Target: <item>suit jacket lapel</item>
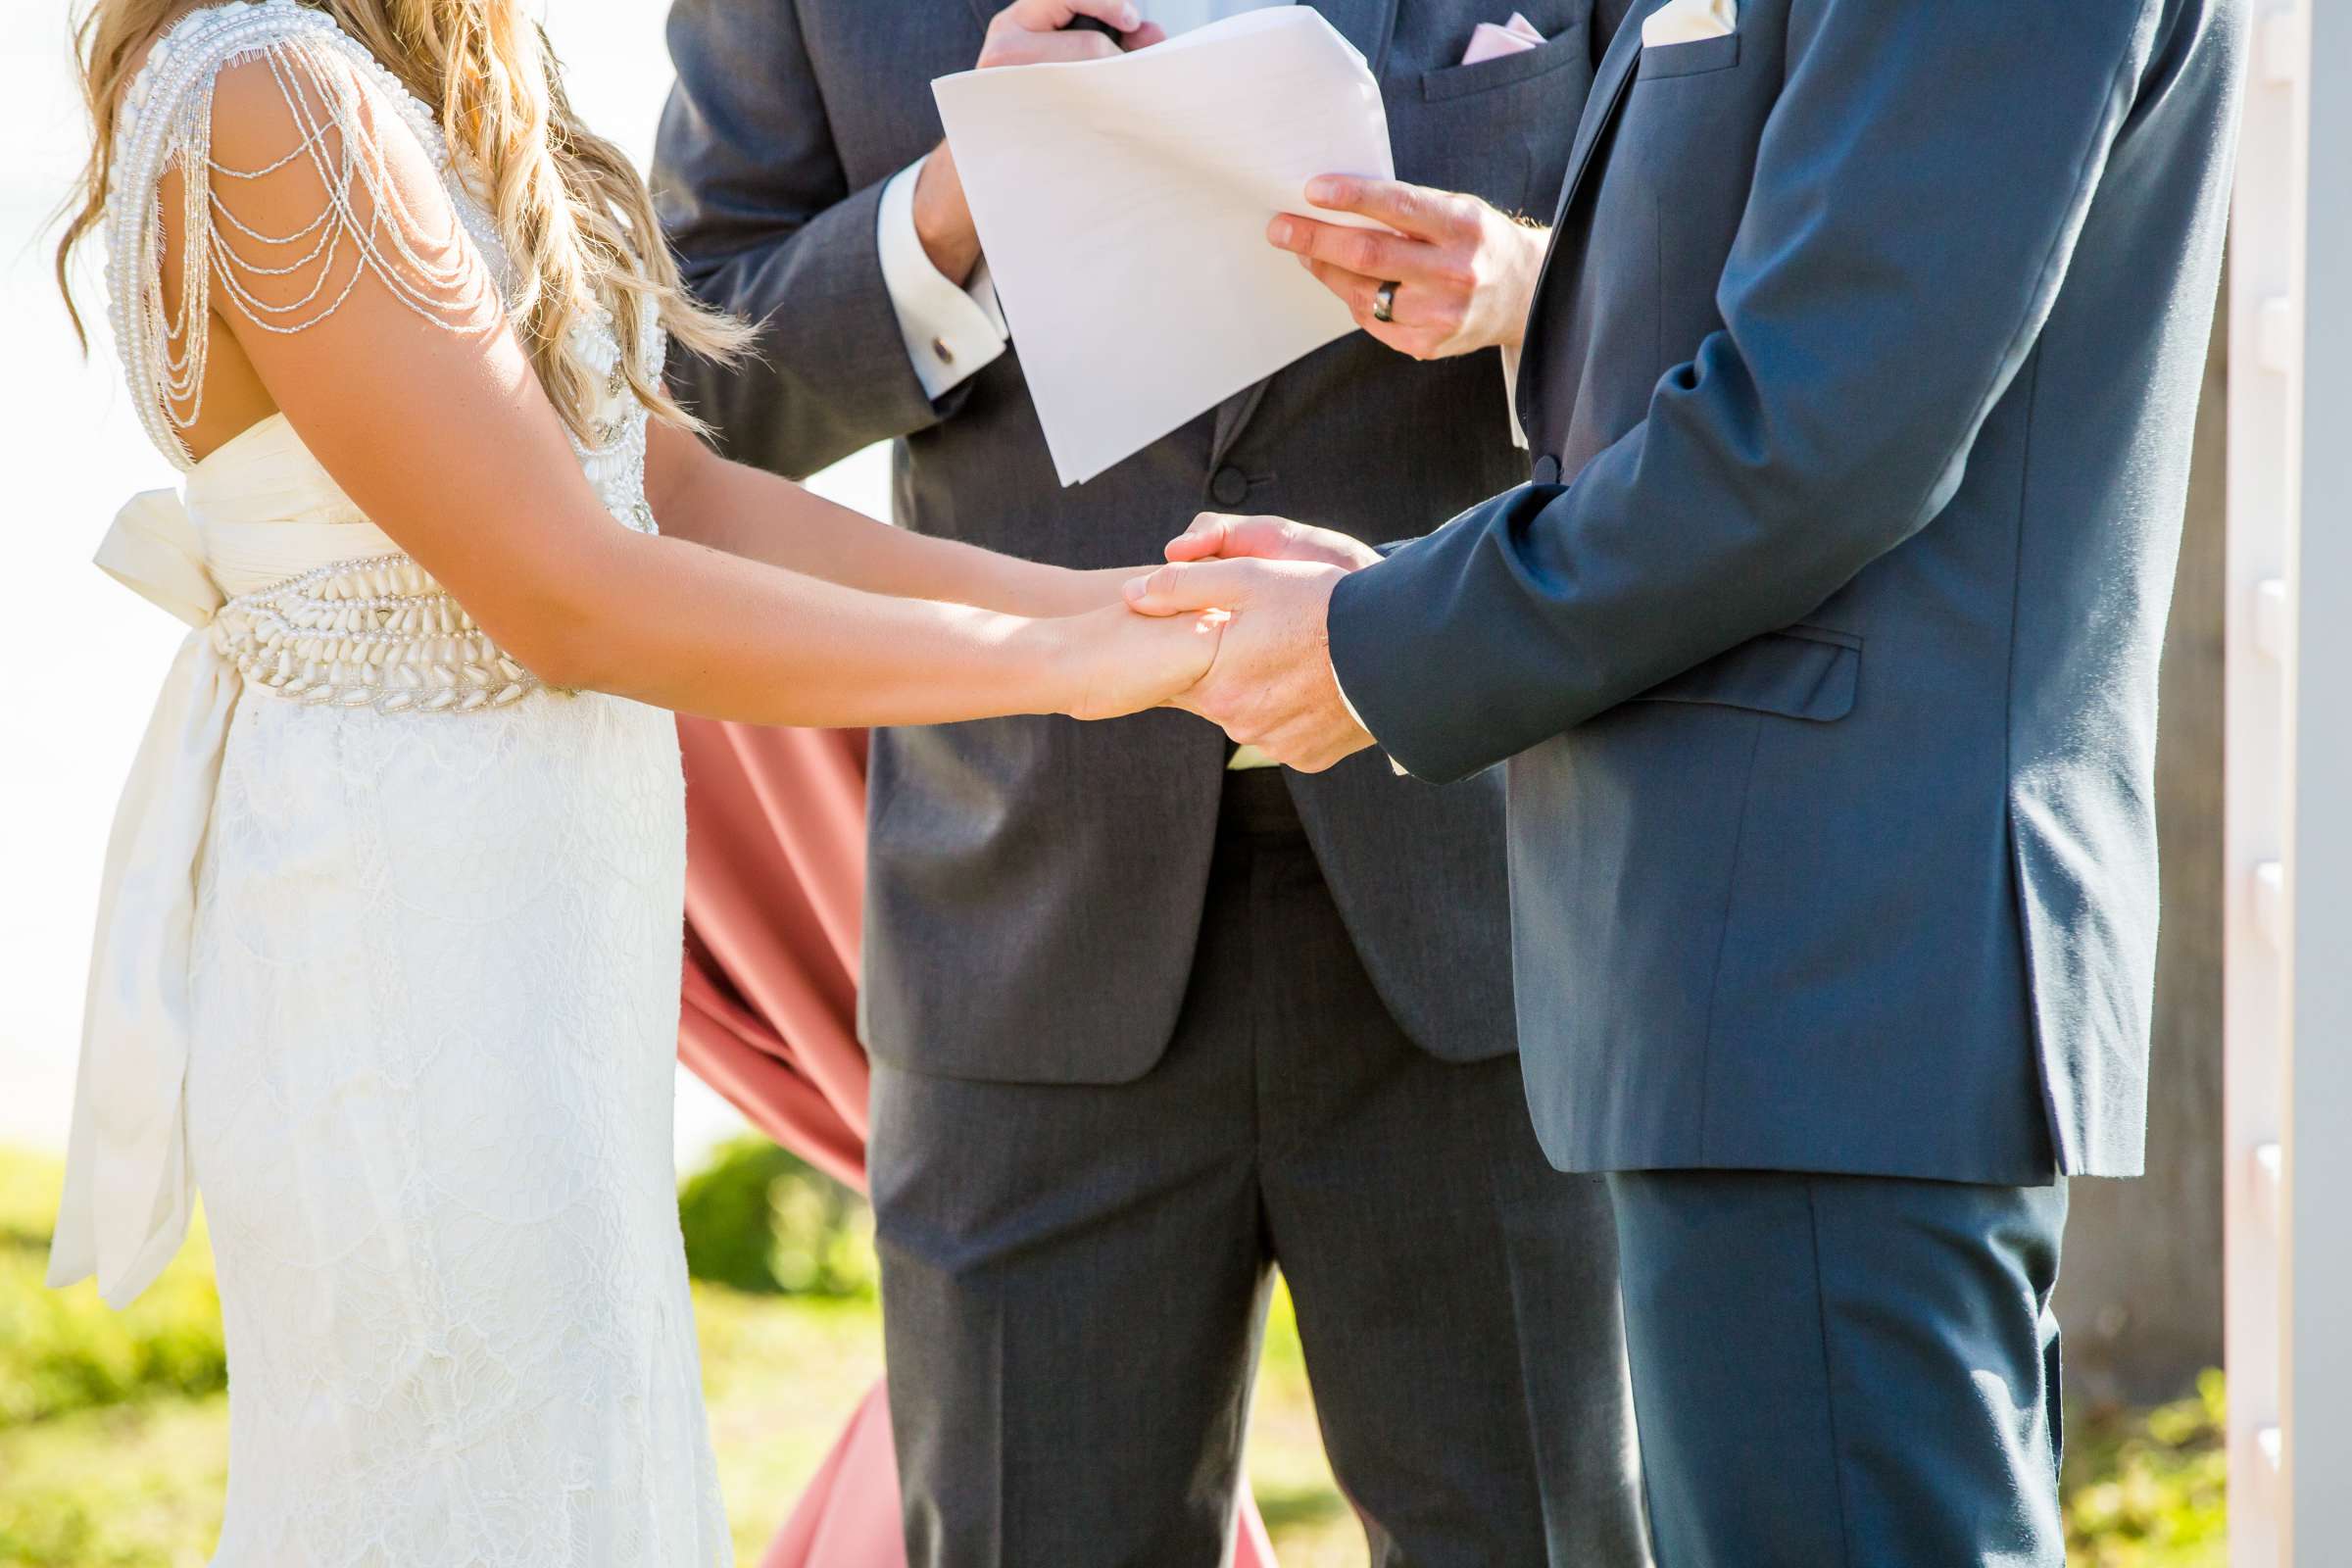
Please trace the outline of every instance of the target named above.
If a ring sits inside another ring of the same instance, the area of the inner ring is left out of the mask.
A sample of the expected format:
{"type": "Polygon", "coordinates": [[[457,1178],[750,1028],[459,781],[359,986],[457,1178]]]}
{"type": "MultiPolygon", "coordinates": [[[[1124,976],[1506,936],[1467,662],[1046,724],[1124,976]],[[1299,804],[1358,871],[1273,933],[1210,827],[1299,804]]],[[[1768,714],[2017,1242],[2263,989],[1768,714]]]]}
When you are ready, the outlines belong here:
{"type": "MultiPolygon", "coordinates": [[[[1517,406],[1523,410],[1534,407],[1527,388],[1535,363],[1536,326],[1544,300],[1545,287],[1558,253],[1562,225],[1590,169],[1599,139],[1616,115],[1635,73],[1642,50],[1641,37],[1643,21],[1668,0],[1641,0],[1625,18],[1603,55],[1582,113],[1552,220],[1552,239],[1541,269],[1531,301],[1527,337],[1531,350],[1521,356],[1516,391],[1517,406]]],[[[1535,432],[1526,431],[1531,444],[1535,432]]]]}
{"type": "Polygon", "coordinates": [[[1595,73],[1592,88],[1587,99],[1567,165],[1568,170],[1553,220],[1556,228],[1580,186],[1600,135],[1613,118],[1632,77],[1640,57],[1642,24],[1649,14],[1661,7],[1667,0],[1642,0],[1628,15],[1610,42],[1595,73]]]}
{"type": "Polygon", "coordinates": [[[1221,466],[1256,412],[1270,386],[1270,380],[1262,379],[1220,403],[1216,409],[1208,463],[1212,469],[1221,466]]]}

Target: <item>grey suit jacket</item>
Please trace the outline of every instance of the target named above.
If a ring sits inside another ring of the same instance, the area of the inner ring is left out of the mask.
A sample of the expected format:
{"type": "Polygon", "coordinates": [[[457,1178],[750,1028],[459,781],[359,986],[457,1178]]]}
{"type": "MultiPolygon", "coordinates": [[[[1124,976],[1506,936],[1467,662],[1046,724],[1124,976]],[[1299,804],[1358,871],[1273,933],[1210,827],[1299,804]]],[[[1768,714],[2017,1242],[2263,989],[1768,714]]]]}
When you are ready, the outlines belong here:
{"type": "Polygon", "coordinates": [[[2222,249],[2245,20],[2243,0],[1745,0],[1736,36],[1642,51],[1631,23],[1604,59],[1581,124],[1520,386],[1542,482],[1501,495],[1341,585],[1330,617],[1338,673],[1382,745],[1422,777],[1458,778],[1507,758],[1522,1054],[1541,1129],[1555,1162],[1578,1169],[1742,1166],[2005,1182],[2139,1169],[2157,910],[2152,771],[2158,656],[2184,498],[2190,431],[2222,249]]]}
{"type": "MultiPolygon", "coordinates": [[[[676,0],[669,31],[680,79],[662,128],[655,177],[663,218],[697,290],[759,323],[760,361],[732,373],[681,366],[681,392],[718,427],[729,455],[798,476],[872,442],[897,437],[894,508],[905,526],[1081,568],[1147,564],[1202,508],[1277,512],[1390,538],[1526,479],[1494,357],[1419,366],[1358,335],[1325,349],[1078,489],[1057,487],[1014,350],[933,405],[909,367],[876,259],[880,187],[941,135],[929,82],[972,64],[994,6],[987,0],[676,0]]],[[[1117,1082],[1141,1075],[1164,1050],[1183,998],[1206,886],[1226,746],[1214,729],[1179,713],[1154,713],[1098,726],[1028,717],[879,734],[873,749],[863,1029],[882,1058],[932,1072],[1009,1080],[1117,1082]]],[[[1291,779],[1309,835],[1369,973],[1397,1021],[1426,1049],[1452,1059],[1488,1057],[1513,1049],[1500,782],[1438,790],[1366,760],[1323,777],[1291,779]]],[[[1583,0],[1519,0],[1551,44],[1465,69],[1458,60],[1494,0],[1325,0],[1319,9],[1375,64],[1403,178],[1483,194],[1507,209],[1549,208],[1592,69],[1583,0]]]]}

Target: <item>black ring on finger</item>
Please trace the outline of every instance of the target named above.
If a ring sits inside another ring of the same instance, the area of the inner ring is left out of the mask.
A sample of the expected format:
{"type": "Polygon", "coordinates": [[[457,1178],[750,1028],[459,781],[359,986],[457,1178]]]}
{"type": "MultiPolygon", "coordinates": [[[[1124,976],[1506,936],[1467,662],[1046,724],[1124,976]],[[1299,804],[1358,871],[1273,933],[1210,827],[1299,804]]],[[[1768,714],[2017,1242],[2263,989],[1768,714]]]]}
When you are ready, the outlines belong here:
{"type": "Polygon", "coordinates": [[[1396,281],[1387,281],[1380,284],[1375,292],[1372,313],[1373,319],[1379,323],[1393,323],[1396,293],[1400,284],[1396,281]]]}

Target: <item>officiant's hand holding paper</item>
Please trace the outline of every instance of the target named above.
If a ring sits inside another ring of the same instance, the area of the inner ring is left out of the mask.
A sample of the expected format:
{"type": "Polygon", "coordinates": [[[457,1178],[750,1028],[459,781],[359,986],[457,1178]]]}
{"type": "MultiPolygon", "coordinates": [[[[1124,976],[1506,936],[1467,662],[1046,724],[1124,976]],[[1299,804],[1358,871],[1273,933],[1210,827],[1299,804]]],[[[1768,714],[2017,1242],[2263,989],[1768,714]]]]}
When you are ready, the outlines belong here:
{"type": "MultiPolygon", "coordinates": [[[[987,258],[987,266],[1058,477],[1080,484],[1313,352],[1355,331],[1348,312],[1312,278],[1264,244],[1270,216],[1304,209],[1303,188],[1314,174],[1335,169],[1386,180],[1395,171],[1380,84],[1360,52],[1313,7],[1294,4],[1247,12],[1117,57],[956,74],[933,86],[987,258]]],[[[1332,221],[1375,222],[1333,213],[1332,221]]]]}
{"type": "MultiPolygon", "coordinates": [[[[1132,0],[1014,0],[991,19],[975,69],[995,69],[1050,62],[1071,62],[1107,58],[1164,41],[1165,31],[1156,24],[1145,22],[1132,0]],[[1102,32],[1072,26],[1086,17],[1119,30],[1117,41],[1102,32]]],[[[981,247],[951,148],[944,139],[926,159],[914,190],[913,213],[916,232],[933,267],[958,286],[969,279],[979,260],[981,247]]]]}
{"type": "Polygon", "coordinates": [[[1360,327],[1387,346],[1421,361],[1451,357],[1490,347],[1518,348],[1548,236],[1546,230],[1516,220],[1477,197],[1388,180],[1328,173],[1308,183],[1305,193],[1313,207],[1384,224],[1380,229],[1336,224],[1298,215],[1279,215],[1267,225],[1269,242],[1296,255],[1324,286],[1346,303],[1360,327]]]}

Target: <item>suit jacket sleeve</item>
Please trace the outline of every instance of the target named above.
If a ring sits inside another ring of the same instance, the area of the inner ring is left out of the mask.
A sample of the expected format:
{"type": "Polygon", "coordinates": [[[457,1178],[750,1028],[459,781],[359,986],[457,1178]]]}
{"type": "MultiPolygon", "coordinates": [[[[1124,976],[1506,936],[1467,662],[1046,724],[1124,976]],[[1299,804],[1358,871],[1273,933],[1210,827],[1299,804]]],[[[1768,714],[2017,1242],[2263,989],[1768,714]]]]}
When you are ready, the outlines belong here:
{"type": "Polygon", "coordinates": [[[1562,487],[1533,485],[1494,499],[1341,583],[1329,612],[1334,667],[1381,745],[1417,776],[1459,778],[1562,732],[1745,640],[1803,618],[1876,559],[1930,522],[1957,490],[1975,435],[2038,339],[2111,150],[2139,89],[2165,0],[2040,0],[2013,5],[1879,0],[1799,0],[1789,18],[1788,80],[1762,132],[1750,193],[1716,294],[1722,326],[1656,385],[1644,418],[1562,487]]]}
{"type": "Polygon", "coordinates": [[[798,478],[865,446],[935,424],[960,400],[960,388],[933,405],[910,365],[879,261],[878,220],[885,178],[853,191],[836,147],[793,0],[675,0],[667,26],[678,80],[661,122],[653,178],[662,219],[693,291],[757,325],[753,357],[728,368],[679,355],[670,371],[679,397],[713,426],[727,455],[798,478]]]}

